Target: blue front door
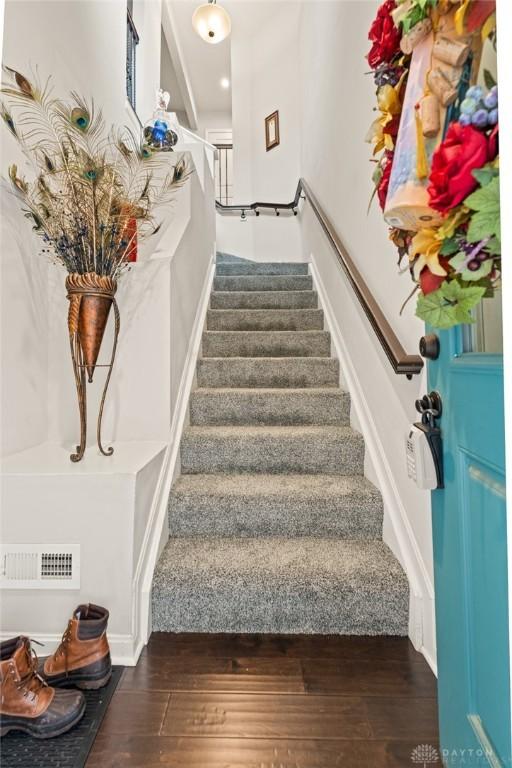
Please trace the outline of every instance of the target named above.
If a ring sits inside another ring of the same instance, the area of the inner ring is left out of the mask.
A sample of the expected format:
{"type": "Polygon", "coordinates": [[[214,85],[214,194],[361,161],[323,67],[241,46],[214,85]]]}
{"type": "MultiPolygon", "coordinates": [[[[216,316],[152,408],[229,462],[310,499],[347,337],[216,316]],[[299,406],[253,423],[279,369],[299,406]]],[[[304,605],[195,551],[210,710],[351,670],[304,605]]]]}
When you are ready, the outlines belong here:
{"type": "Polygon", "coordinates": [[[446,766],[499,767],[512,765],[509,657],[503,384],[503,359],[500,353],[501,320],[499,298],[484,301],[475,326],[436,332],[440,340],[440,357],[428,363],[429,388],[439,392],[443,402],[443,413],[439,423],[442,429],[444,453],[445,489],[433,491],[433,529],[439,692],[440,737],[443,761],[446,766]]]}

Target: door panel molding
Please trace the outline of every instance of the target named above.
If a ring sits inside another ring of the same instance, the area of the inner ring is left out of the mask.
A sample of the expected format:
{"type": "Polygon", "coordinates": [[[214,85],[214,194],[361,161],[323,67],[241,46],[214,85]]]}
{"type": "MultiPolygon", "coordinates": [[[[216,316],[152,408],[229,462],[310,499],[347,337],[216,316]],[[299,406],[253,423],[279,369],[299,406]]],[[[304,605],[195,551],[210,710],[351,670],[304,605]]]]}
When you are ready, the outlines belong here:
{"type": "Polygon", "coordinates": [[[483,755],[487,760],[490,767],[493,768],[504,768],[503,764],[496,753],[486,732],[480,717],[476,714],[468,714],[467,718],[481,747],[483,755]]]}

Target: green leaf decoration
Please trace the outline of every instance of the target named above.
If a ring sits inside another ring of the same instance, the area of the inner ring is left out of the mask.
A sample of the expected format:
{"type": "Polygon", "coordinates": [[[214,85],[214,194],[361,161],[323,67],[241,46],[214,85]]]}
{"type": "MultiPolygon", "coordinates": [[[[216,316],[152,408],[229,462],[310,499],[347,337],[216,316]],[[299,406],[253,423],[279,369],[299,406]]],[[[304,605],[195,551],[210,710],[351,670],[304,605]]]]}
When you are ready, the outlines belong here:
{"type": "Polygon", "coordinates": [[[449,261],[450,265],[458,272],[462,272],[465,266],[466,256],[465,252],[459,252],[449,261]]]}
{"type": "Polygon", "coordinates": [[[500,200],[499,187],[499,177],[494,177],[489,183],[472,193],[465,199],[464,203],[469,209],[477,211],[494,212],[499,211],[500,200]]]}
{"type": "Polygon", "coordinates": [[[403,33],[406,34],[418,23],[427,17],[430,8],[434,8],[438,4],[438,0],[411,0],[411,5],[410,9],[402,22],[403,33]]]}
{"type": "Polygon", "coordinates": [[[495,213],[481,211],[474,213],[470,221],[467,233],[467,240],[471,243],[477,243],[486,238],[493,237],[499,237],[500,231],[500,220],[499,211],[495,213]]]}
{"type": "Polygon", "coordinates": [[[485,248],[488,253],[494,256],[501,256],[501,242],[498,237],[494,237],[486,244],[485,248]]]}
{"type": "Polygon", "coordinates": [[[466,198],[465,205],[475,212],[471,218],[467,234],[467,238],[469,242],[477,242],[488,237],[500,237],[500,206],[499,177],[495,176],[489,183],[474,192],[466,198]]]}
{"type": "Polygon", "coordinates": [[[404,19],[402,23],[403,31],[405,35],[418,23],[425,18],[425,13],[419,5],[415,5],[410,11],[404,19]]]}
{"type": "Polygon", "coordinates": [[[493,259],[487,259],[480,263],[480,267],[476,270],[469,270],[466,265],[467,256],[464,252],[460,252],[455,257],[450,260],[450,264],[461,276],[462,280],[469,282],[473,282],[478,281],[488,276],[492,272],[493,266],[493,259]]]}
{"type": "Polygon", "coordinates": [[[490,183],[494,177],[499,176],[499,169],[489,165],[482,168],[478,169],[474,169],[472,172],[473,177],[477,180],[482,187],[490,183]]]}
{"type": "Polygon", "coordinates": [[[456,238],[455,237],[451,238],[447,238],[444,240],[440,250],[440,255],[449,256],[455,253],[459,250],[459,245],[456,238]]]}
{"type": "Polygon", "coordinates": [[[495,79],[491,73],[488,69],[484,69],[483,74],[484,82],[487,89],[489,90],[495,86],[497,85],[497,83],[495,79]]]}
{"type": "Polygon", "coordinates": [[[439,289],[427,295],[420,295],[417,302],[416,315],[434,327],[442,329],[446,329],[462,323],[471,323],[475,321],[471,315],[471,309],[478,304],[486,292],[486,287],[463,287],[457,280],[445,281],[439,289]]]}
{"type": "Polygon", "coordinates": [[[493,266],[493,259],[487,259],[481,263],[478,270],[472,271],[468,269],[462,270],[461,276],[464,281],[472,282],[477,281],[488,276],[492,272],[493,266]]]}

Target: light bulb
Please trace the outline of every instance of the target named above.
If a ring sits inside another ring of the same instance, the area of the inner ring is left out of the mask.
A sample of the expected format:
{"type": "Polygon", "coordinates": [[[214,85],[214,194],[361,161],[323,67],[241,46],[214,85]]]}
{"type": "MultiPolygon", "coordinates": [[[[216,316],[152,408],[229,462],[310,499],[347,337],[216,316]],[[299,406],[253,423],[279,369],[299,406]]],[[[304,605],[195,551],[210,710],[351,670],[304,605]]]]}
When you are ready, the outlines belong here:
{"type": "Polygon", "coordinates": [[[231,20],[229,15],[225,9],[213,2],[209,2],[198,7],[194,12],[192,19],[193,28],[204,41],[210,44],[217,44],[229,36],[231,29],[231,20]]]}
{"type": "Polygon", "coordinates": [[[230,82],[228,78],[225,77],[221,79],[220,84],[222,88],[227,89],[229,88],[230,84],[230,82]]]}

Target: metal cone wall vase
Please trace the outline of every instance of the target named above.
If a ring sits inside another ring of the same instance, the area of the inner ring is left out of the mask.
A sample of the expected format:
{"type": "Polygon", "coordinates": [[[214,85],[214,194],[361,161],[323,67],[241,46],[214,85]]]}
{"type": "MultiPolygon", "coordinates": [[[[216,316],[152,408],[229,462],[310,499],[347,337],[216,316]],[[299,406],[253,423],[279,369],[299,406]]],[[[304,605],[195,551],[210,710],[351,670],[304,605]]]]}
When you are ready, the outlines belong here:
{"type": "Polygon", "coordinates": [[[83,353],[85,366],[87,371],[89,384],[93,381],[93,376],[104,334],[112,304],[112,297],[83,294],[81,299],[78,323],[78,336],[83,353]]]}
{"type": "Polygon", "coordinates": [[[105,455],[112,455],[113,449],[104,450],[101,441],[101,422],[105,400],[116,352],[120,324],[118,307],[115,298],[117,283],[114,278],[90,272],[84,274],[70,273],[66,280],[67,296],[70,303],[68,317],[69,336],[79,404],[81,432],[80,444],[70,458],[75,462],[80,461],[85,451],[87,425],[86,382],[85,372],[87,371],[88,383],[92,382],[111,307],[114,306],[115,322],[115,332],[111,360],[108,366],[108,372],[103,391],[97,423],[97,440],[100,451],[105,455]]]}

